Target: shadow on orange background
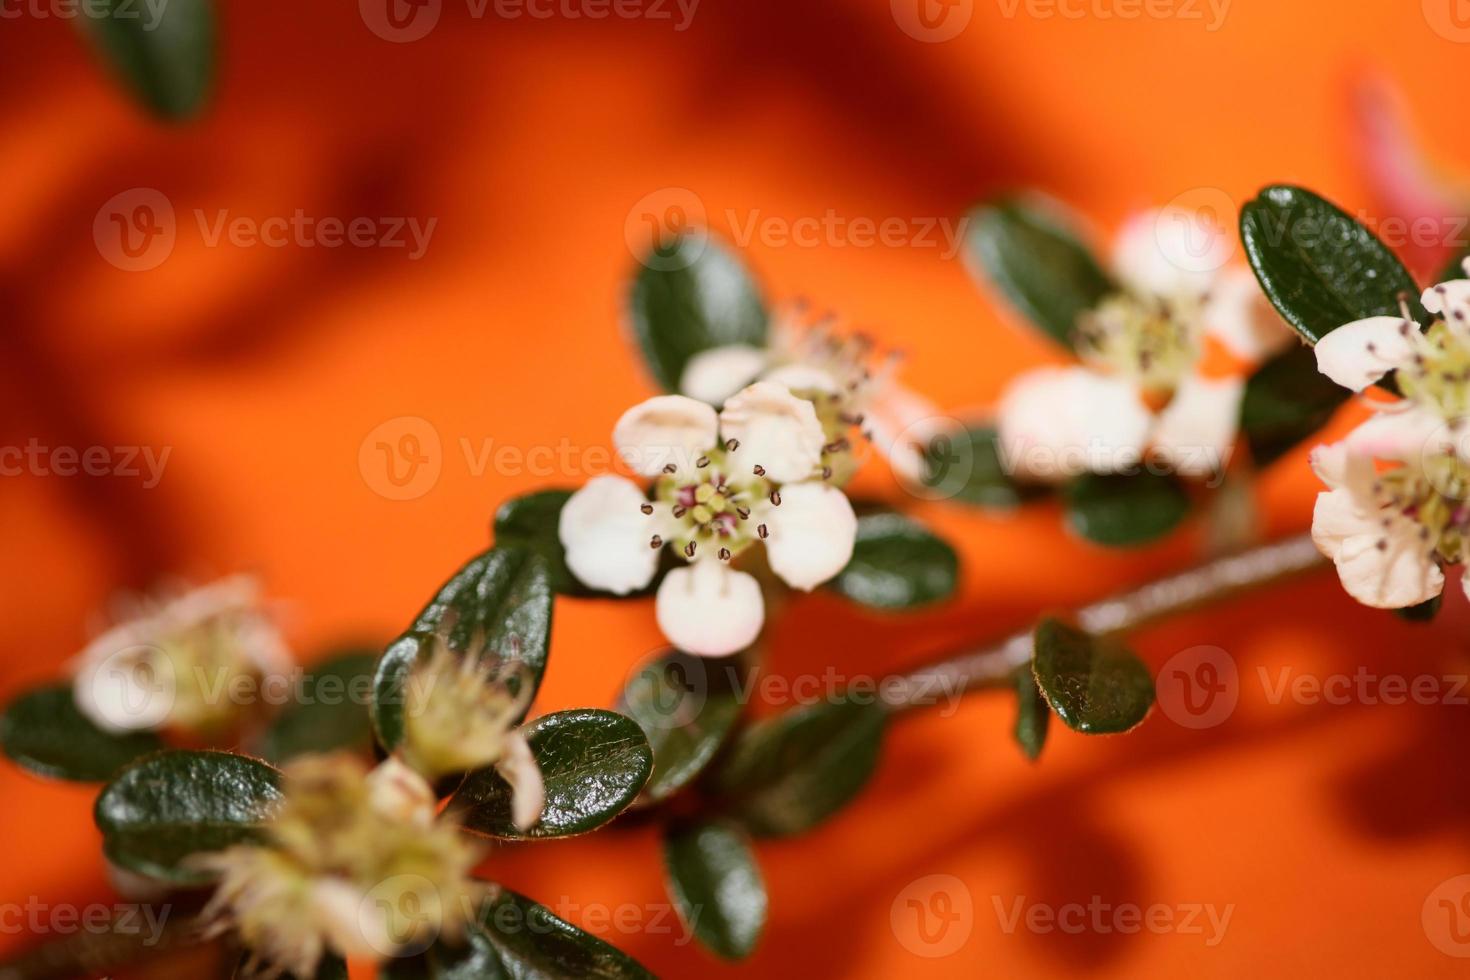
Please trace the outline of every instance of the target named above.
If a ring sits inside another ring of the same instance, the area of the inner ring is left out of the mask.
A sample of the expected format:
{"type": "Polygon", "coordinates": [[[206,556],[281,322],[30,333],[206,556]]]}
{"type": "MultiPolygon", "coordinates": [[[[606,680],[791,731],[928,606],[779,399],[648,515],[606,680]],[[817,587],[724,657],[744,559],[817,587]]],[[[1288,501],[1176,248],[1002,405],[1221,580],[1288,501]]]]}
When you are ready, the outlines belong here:
{"type": "MultiPolygon", "coordinates": [[[[1369,203],[1348,139],[1347,81],[1364,64],[1392,74],[1437,156],[1470,164],[1459,85],[1468,54],[1434,5],[1241,1],[1154,3],[1172,17],[1141,16],[1127,0],[955,0],[968,26],[943,43],[912,37],[904,4],[703,0],[685,31],[672,20],[476,17],[466,0],[448,0],[428,37],[399,45],[373,35],[351,4],[227,3],[219,92],[200,123],[171,129],[143,120],[96,69],[64,20],[31,14],[4,23],[0,196],[0,445],[168,448],[163,479],[10,477],[0,483],[0,643],[6,695],[59,672],[115,589],[252,568],[290,605],[289,630],[306,658],[343,638],[388,639],[459,562],[486,544],[489,515],[506,495],[587,475],[527,454],[535,447],[603,448],[618,412],[653,391],[620,321],[642,200],[672,190],[695,198],[721,234],[813,217],[956,221],[976,198],[1003,187],[1042,186],[1112,228],[1127,211],[1215,188],[1238,201],[1278,179],[1306,183],[1355,209],[1369,203]],[[195,218],[289,216],[438,219],[424,256],[401,249],[212,246],[195,218]],[[116,269],[94,245],[93,218],[112,196],[141,187],[162,192],[179,215],[175,251],[151,272],[116,269]],[[413,501],[386,500],[358,450],[375,426],[406,415],[427,419],[442,441],[442,471],[431,491],[413,501]]],[[[1138,648],[1154,667],[1196,643],[1225,648],[1242,669],[1242,704],[1219,728],[1189,731],[1157,713],[1135,734],[1104,741],[1056,730],[1039,767],[1025,764],[1009,741],[1010,699],[992,695],[895,723],[877,780],[855,806],[809,837],[759,846],[774,911],[762,948],[744,968],[717,965],[669,929],[654,832],[632,828],[495,854],[487,872],[624,947],[660,973],[677,976],[1019,976],[1457,975],[1459,964],[1434,946],[1420,910],[1438,883],[1468,871],[1465,707],[1271,703],[1267,675],[1463,673],[1463,641],[1447,622],[1419,629],[1357,607],[1326,574],[1144,633],[1138,648]],[[1224,932],[1007,929],[1017,903],[1230,908],[1224,932]],[[974,911],[949,955],[916,939],[901,892],[934,874],[958,877],[974,911]]],[[[1197,534],[1140,553],[1106,553],[1069,538],[1049,507],[1008,516],[916,503],[963,552],[963,593],[935,614],[882,619],[821,596],[799,599],[772,631],[771,670],[792,675],[834,664],[851,675],[893,670],[1190,561],[1197,534]]],[[[776,300],[805,295],[910,352],[906,378],[953,411],[988,403],[1012,372],[1054,356],[978,292],[944,246],[858,247],[834,234],[808,248],[756,234],[742,250],[776,300]]],[[[44,782],[0,764],[0,903],[109,901],[89,810],[93,790],[44,782]]],[[[561,601],[541,710],[610,702],[627,671],[660,643],[648,605],[561,601]]],[[[1274,534],[1306,527],[1315,486],[1299,452],[1270,471],[1261,487],[1274,534]]],[[[0,935],[5,952],[32,937],[0,935]]]]}

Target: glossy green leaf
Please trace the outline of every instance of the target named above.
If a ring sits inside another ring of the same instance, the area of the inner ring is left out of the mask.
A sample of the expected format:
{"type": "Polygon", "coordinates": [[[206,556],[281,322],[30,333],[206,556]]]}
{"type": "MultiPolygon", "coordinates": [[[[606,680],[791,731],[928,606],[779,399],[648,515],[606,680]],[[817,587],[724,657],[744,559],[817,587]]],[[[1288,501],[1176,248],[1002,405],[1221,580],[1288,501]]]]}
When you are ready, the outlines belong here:
{"type": "Polygon", "coordinates": [[[375,653],[359,650],[330,657],[303,676],[293,692],[293,701],[283,708],[262,737],[261,754],[270,761],[280,763],[301,754],[346,750],[370,755],[374,743],[369,707],[377,658],[375,653]]]}
{"type": "Polygon", "coordinates": [[[1141,545],[1156,540],[1175,528],[1189,514],[1190,498],[1176,478],[1141,470],[1133,474],[1086,474],[1071,481],[1063,489],[1067,520],[1073,529],[1086,539],[1105,546],[1122,547],[1141,545]]]}
{"type": "Polygon", "coordinates": [[[966,242],[968,263],[977,276],[983,274],[1019,312],[1057,342],[1071,349],[1078,317],[1118,288],[1093,255],[1068,227],[1060,206],[1045,198],[1015,198],[984,205],[971,212],[966,242]]]}
{"type": "Polygon", "coordinates": [[[549,489],[506,500],[497,511],[494,522],[494,537],[497,546],[521,546],[545,558],[552,588],[559,594],[583,596],[598,594],[582,585],[566,566],[563,548],[558,535],[558,526],[561,510],[573,492],[566,489],[549,489]]]}
{"type": "Polygon", "coordinates": [[[213,82],[216,26],[213,0],[169,0],[165,3],[147,3],[140,0],[91,0],[81,4],[78,22],[115,73],[150,111],[165,119],[182,120],[193,116],[202,108],[213,82]]]}
{"type": "Polygon", "coordinates": [[[1036,682],[1052,708],[1066,725],[1088,735],[1126,732],[1141,722],[1151,708],[1154,698],[1154,684],[1146,666],[1131,652],[1108,641],[1097,638],[1053,618],[1047,618],[1035,630],[1033,669],[1036,682]]]}
{"type": "Polygon", "coordinates": [[[94,818],[103,836],[104,852],[112,863],[139,874],[180,884],[199,884],[209,877],[185,863],[193,855],[216,851],[255,837],[262,821],[281,797],[278,771],[254,758],[215,751],[167,751],[141,759],[122,770],[103,790],[95,803],[94,818]]]}
{"type": "Polygon", "coordinates": [[[1407,299],[1411,313],[1421,323],[1427,323],[1414,280],[1392,252],[1367,227],[1316,194],[1301,187],[1279,185],[1267,187],[1241,209],[1241,235],[1247,257],[1265,293],[1284,318],[1311,343],[1345,323],[1372,315],[1398,315],[1400,295],[1407,299]]]}
{"type": "Polygon", "coordinates": [[[896,512],[865,513],[859,518],[853,555],[848,564],[831,582],[829,587],[851,600],[867,606],[890,610],[915,608],[948,598],[955,591],[958,575],[958,557],[950,546],[916,521],[896,512]]]}
{"type": "Polygon", "coordinates": [[[148,732],[113,734],[98,728],[77,709],[70,684],[59,684],[25,693],[11,703],[0,720],[0,747],[16,763],[38,774],[54,778],[85,782],[100,782],[111,778],[120,768],[136,759],[165,748],[158,735],[148,732]]]}
{"type": "Polygon", "coordinates": [[[418,956],[388,960],[382,968],[386,980],[588,980],[652,980],[653,973],[612,945],[568,923],[543,906],[502,887],[482,905],[463,942],[440,941],[418,956]]]}
{"type": "Polygon", "coordinates": [[[1017,716],[1013,733],[1015,739],[1028,759],[1035,761],[1040,755],[1045,743],[1051,716],[1051,709],[1039,688],[1033,671],[1029,667],[1016,672],[1015,679],[1017,702],[1017,716]]]}
{"type": "Polygon", "coordinates": [[[672,650],[647,664],[630,679],[620,697],[619,710],[638,723],[648,740],[654,759],[652,774],[642,792],[639,803],[654,803],[667,798],[688,784],[704,770],[732,730],[741,713],[738,682],[740,669],[735,659],[715,660],[672,650]]]}
{"type": "Polygon", "coordinates": [[[719,766],[711,770],[711,790],[723,800],[726,810],[757,836],[786,836],[812,829],[846,805],[861,791],[874,771],[882,741],[886,715],[880,705],[835,700],[801,708],[753,724],[739,734],[719,766]]]}
{"type": "Polygon", "coordinates": [[[404,735],[403,712],[407,678],[419,655],[446,623],[453,623],[448,632],[451,648],[463,653],[474,643],[482,644],[485,663],[522,665],[526,682],[538,688],[545,669],[551,629],[553,593],[545,559],[522,547],[495,547],[471,560],[446,582],[405,633],[390,645],[379,662],[374,682],[372,718],[380,743],[389,750],[398,745],[404,735]]]}
{"type": "Polygon", "coordinates": [[[1317,371],[1314,352],[1308,347],[1295,345],[1265,361],[1248,379],[1242,401],[1241,423],[1252,457],[1258,466],[1268,465],[1320,430],[1352,393],[1336,384],[1317,371]]]}
{"type": "Polygon", "coordinates": [[[939,433],[930,440],[925,452],[925,471],[920,481],[922,498],[951,500],[985,507],[1010,508],[1045,491],[1041,488],[1020,483],[1011,479],[1002,461],[997,432],[993,426],[976,424],[954,433],[939,433]]]}
{"type": "Polygon", "coordinates": [[[546,715],[529,723],[523,730],[544,779],[546,797],[540,823],[522,833],[511,822],[512,792],[510,785],[492,768],[470,774],[451,798],[449,809],[459,816],[467,830],[507,839],[526,839],[569,836],[593,830],[613,819],[633,802],[653,771],[653,753],[638,723],[618,713],[596,709],[575,709],[546,715]]]}
{"type": "Polygon", "coordinates": [[[683,919],[701,943],[724,960],[740,960],[749,956],[759,942],[767,918],[768,900],[765,885],[748,838],[738,829],[718,822],[669,827],[663,838],[664,860],[671,894],[683,919]]]}
{"type": "Polygon", "coordinates": [[[704,233],[680,236],[657,246],[638,268],[631,293],[631,324],[647,363],[657,382],[667,391],[677,391],[685,367],[696,354],[715,347],[738,344],[764,348],[767,335],[767,314],[758,290],[739,258],[704,233]]]}

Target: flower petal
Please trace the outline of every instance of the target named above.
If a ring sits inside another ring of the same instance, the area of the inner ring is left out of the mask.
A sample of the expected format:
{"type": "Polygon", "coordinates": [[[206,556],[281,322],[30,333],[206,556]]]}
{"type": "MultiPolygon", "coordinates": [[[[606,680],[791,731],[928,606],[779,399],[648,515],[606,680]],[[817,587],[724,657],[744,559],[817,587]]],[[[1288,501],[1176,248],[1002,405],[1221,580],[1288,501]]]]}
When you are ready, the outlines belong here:
{"type": "Polygon", "coordinates": [[[804,364],[789,364],[771,370],[762,376],[762,380],[778,384],[794,394],[816,393],[823,394],[837,394],[840,390],[840,386],[830,373],[819,368],[804,364]]]}
{"type": "Polygon", "coordinates": [[[1456,279],[1439,283],[1426,289],[1421,296],[1421,302],[1427,311],[1435,315],[1448,316],[1455,310],[1460,310],[1464,314],[1470,307],[1470,279],[1456,279]]]}
{"type": "Polygon", "coordinates": [[[527,741],[520,731],[512,731],[507,734],[505,744],[505,754],[495,767],[498,772],[512,788],[512,821],[517,830],[527,831],[540,820],[545,801],[545,788],[542,774],[527,741]]]}
{"type": "Polygon", "coordinates": [[[683,471],[694,470],[695,462],[718,443],[718,419],[713,408],[701,401],[680,395],[665,395],[651,398],[627,410],[614,426],[613,438],[621,457],[630,468],[643,476],[657,476],[669,463],[683,471]]]}
{"type": "Polygon", "coordinates": [[[155,730],[167,725],[175,703],[176,683],[172,662],[153,647],[129,642],[124,629],[101,636],[84,651],[73,685],[73,699],[79,711],[101,729],[114,733],[155,730]]]}
{"type": "Polygon", "coordinates": [[[396,757],[390,756],[374,768],[366,777],[369,793],[370,804],[375,811],[396,821],[423,828],[431,826],[435,817],[437,799],[428,783],[416,771],[396,757]]]}
{"type": "Polygon", "coordinates": [[[1380,411],[1358,425],[1344,440],[1350,453],[1361,457],[1417,463],[1428,455],[1453,451],[1456,442],[1450,429],[1439,417],[1430,411],[1416,407],[1396,406],[1380,411]]]}
{"type": "Polygon", "coordinates": [[[659,588],[656,601],[656,618],[662,632],[679,649],[702,656],[722,656],[735,653],[749,646],[759,634],[764,618],[764,605],[759,584],[753,576],[729,568],[718,560],[706,558],[695,561],[691,566],[670,571],[659,588]]]}
{"type": "Polygon", "coordinates": [[[1077,367],[1035,369],[1016,378],[1000,399],[997,417],[1001,454],[1010,472],[1020,477],[1057,482],[1085,472],[1108,473],[1130,468],[1139,464],[1153,419],[1131,383],[1077,367]]]}
{"type": "Polygon", "coordinates": [[[782,503],[765,511],[765,519],[769,526],[766,552],[772,570],[792,587],[807,591],[837,575],[849,562],[853,553],[857,524],[852,505],[839,489],[813,481],[786,486],[781,490],[782,503]]]}
{"type": "Polygon", "coordinates": [[[679,387],[681,394],[715,406],[721,405],[729,397],[756,379],[766,367],[767,355],[765,351],[748,345],[737,344],[711,348],[694,355],[687,363],[681,377],[679,387]]]}
{"type": "Polygon", "coordinates": [[[1235,443],[1245,382],[1237,377],[1215,379],[1192,375],[1184,379],[1159,417],[1153,440],[1155,452],[1178,473],[1193,478],[1215,477],[1223,474],[1235,443]]]}
{"type": "Polygon", "coordinates": [[[1374,532],[1344,539],[1334,559],[1343,587],[1358,601],[1371,607],[1388,609],[1403,608],[1424,602],[1441,593],[1444,582],[1443,573],[1419,538],[1417,525],[1407,520],[1394,520],[1386,529],[1379,525],[1374,532]]]}
{"type": "Polygon", "coordinates": [[[1202,312],[1206,332],[1218,340],[1233,355],[1246,361],[1257,362],[1282,349],[1294,339],[1294,333],[1265,298],[1253,274],[1247,270],[1235,268],[1223,271],[1215,280],[1202,312]]]}
{"type": "Polygon", "coordinates": [[[565,550],[566,565],[579,581],[588,586],[622,595],[648,585],[656,571],[660,552],[649,545],[658,527],[657,519],[640,511],[646,501],[640,488],[631,481],[617,475],[596,476],[570,497],[561,510],[558,527],[558,536],[565,550]]]}
{"type": "Polygon", "coordinates": [[[1162,297],[1199,297],[1209,292],[1216,276],[1229,260],[1234,248],[1234,238],[1223,228],[1210,225],[1196,211],[1174,208],[1142,212],[1130,218],[1120,231],[1115,243],[1114,266],[1118,277],[1135,291],[1162,297]]]}
{"type": "Polygon", "coordinates": [[[763,467],[770,479],[778,483],[794,482],[806,478],[819,464],[825,439],[822,426],[811,402],[797,397],[781,385],[766,380],[749,386],[729,399],[719,417],[721,434],[727,440],[738,440],[738,448],[731,456],[732,465],[738,473],[743,468],[747,473],[756,465],[763,467]]]}
{"type": "Polygon", "coordinates": [[[865,422],[872,444],[888,461],[898,478],[912,484],[919,484],[927,473],[926,454],[935,438],[958,427],[957,421],[943,414],[933,402],[913,390],[895,382],[890,382],[881,386],[867,407],[865,422]]]}
{"type": "Polygon", "coordinates": [[[1413,345],[1404,332],[1406,322],[1409,330],[1418,330],[1418,325],[1395,316],[1374,316],[1345,324],[1324,335],[1314,348],[1319,371],[1339,385],[1360,392],[1390,372],[1411,362],[1414,352],[1413,345]]]}

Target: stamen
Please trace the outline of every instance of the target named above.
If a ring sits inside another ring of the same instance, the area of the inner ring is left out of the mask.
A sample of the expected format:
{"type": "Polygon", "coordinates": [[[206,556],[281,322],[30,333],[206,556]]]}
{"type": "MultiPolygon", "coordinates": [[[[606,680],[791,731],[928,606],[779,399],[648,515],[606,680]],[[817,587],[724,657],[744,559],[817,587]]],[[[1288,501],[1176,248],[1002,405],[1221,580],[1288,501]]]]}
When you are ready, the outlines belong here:
{"type": "Polygon", "coordinates": [[[696,551],[696,541],[690,540],[684,550],[684,554],[689,558],[694,558],[696,551]]]}
{"type": "Polygon", "coordinates": [[[725,447],[728,452],[734,452],[738,450],[740,443],[738,439],[730,439],[725,443],[725,447]]]}
{"type": "Polygon", "coordinates": [[[650,543],[650,547],[656,550],[662,547],[663,543],[663,539],[658,535],[656,534],[652,536],[650,543]]]}
{"type": "Polygon", "coordinates": [[[766,524],[763,523],[758,526],[757,531],[759,537],[764,540],[768,538],[769,534],[768,528],[766,524]]]}
{"type": "Polygon", "coordinates": [[[677,468],[674,464],[670,463],[663,466],[663,472],[666,474],[673,474],[677,472],[677,468]]]}
{"type": "Polygon", "coordinates": [[[723,561],[728,561],[732,558],[732,554],[730,550],[723,547],[719,549],[718,554],[719,559],[723,561]]]}
{"type": "Polygon", "coordinates": [[[766,471],[764,467],[758,464],[753,467],[753,472],[755,476],[762,477],[765,475],[766,471]]]}
{"type": "Polygon", "coordinates": [[[653,512],[653,507],[651,503],[644,502],[640,507],[640,511],[645,515],[651,515],[653,512]]]}
{"type": "Polygon", "coordinates": [[[780,506],[781,502],[781,498],[779,490],[773,490],[770,496],[771,503],[775,506],[780,506]]]}

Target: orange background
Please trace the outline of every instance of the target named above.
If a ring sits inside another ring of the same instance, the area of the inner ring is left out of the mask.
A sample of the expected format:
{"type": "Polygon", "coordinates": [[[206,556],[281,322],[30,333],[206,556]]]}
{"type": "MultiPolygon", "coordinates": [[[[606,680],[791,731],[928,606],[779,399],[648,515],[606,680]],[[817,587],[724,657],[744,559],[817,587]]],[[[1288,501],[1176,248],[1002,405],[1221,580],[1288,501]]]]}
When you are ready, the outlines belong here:
{"type": "MultiPolygon", "coordinates": [[[[1241,200],[1270,180],[1305,182],[1353,208],[1370,205],[1349,137],[1348,80],[1363,65],[1391,73],[1435,155],[1470,163],[1461,78],[1469,49],[1434,32],[1416,3],[1234,1],[1217,32],[1200,20],[1038,17],[995,0],[974,0],[970,25],[952,41],[925,44],[899,29],[887,3],[704,1],[683,33],[668,21],[472,18],[463,0],[446,0],[438,28],[418,43],[390,44],[370,33],[350,3],[226,3],[219,92],[200,123],[173,129],[144,120],[97,69],[65,20],[24,15],[3,27],[0,214],[0,445],[172,447],[164,479],[152,490],[129,478],[9,477],[0,482],[0,638],[6,695],[58,674],[114,591],[170,577],[258,569],[272,594],[290,600],[289,632],[305,657],[344,637],[389,638],[460,561],[485,545],[492,508],[509,494],[584,476],[472,469],[460,445],[605,447],[616,414],[653,390],[621,327],[630,213],[647,194],[678,187],[697,195],[716,229],[762,217],[958,218],[975,199],[1002,186],[1043,186],[1111,229],[1125,213],[1205,186],[1241,200]],[[207,247],[193,209],[243,216],[438,217],[428,254],[410,262],[401,250],[207,247]],[[137,186],[163,191],[180,215],[177,248],[156,271],[126,273],[105,262],[92,241],[93,216],[111,196],[137,186]],[[385,500],[359,467],[359,445],[378,424],[404,415],[426,418],[443,439],[443,474],[419,500],[385,500]]],[[[662,974],[715,976],[1235,975],[1452,976],[1464,968],[1430,944],[1419,915],[1432,888],[1469,869],[1464,707],[1271,704],[1256,673],[1463,673],[1462,642],[1445,623],[1419,629],[1353,605],[1327,573],[1306,580],[1141,634],[1137,647],[1154,667],[1196,643],[1223,647],[1241,667],[1242,704],[1222,727],[1191,732],[1157,713],[1129,737],[1090,739],[1056,728],[1039,766],[1027,765],[1010,742],[1011,698],[994,694],[894,723],[877,780],[853,807],[809,837],[758,846],[774,910],[761,950],[744,968],[722,966],[666,935],[599,930],[662,974]],[[1025,902],[1235,906],[1223,943],[1185,934],[1006,933],[995,912],[1025,902]],[[961,878],[975,908],[969,938],[947,958],[916,956],[890,924],[890,906],[911,881],[935,873],[961,878]]],[[[1196,535],[1130,555],[1104,552],[1069,538],[1049,506],[1007,516],[926,503],[918,511],[957,543],[965,559],[962,594],[936,614],[881,619],[820,595],[798,600],[772,629],[771,670],[882,674],[1189,562],[1196,535]]],[[[950,410],[987,404],[1012,372],[1054,356],[1044,341],[1018,330],[938,248],[781,245],[756,239],[743,251],[774,299],[805,295],[910,352],[905,377],[950,410]]],[[[0,902],[108,900],[86,788],[45,782],[0,764],[0,902]]],[[[664,903],[655,833],[642,828],[505,851],[486,870],[580,922],[592,907],[664,903]]],[[[541,710],[609,702],[631,666],[660,644],[650,605],[560,601],[541,710]]],[[[1306,527],[1315,485],[1299,452],[1261,481],[1274,533],[1306,527]]],[[[885,473],[867,486],[900,498],[885,473]]]]}

